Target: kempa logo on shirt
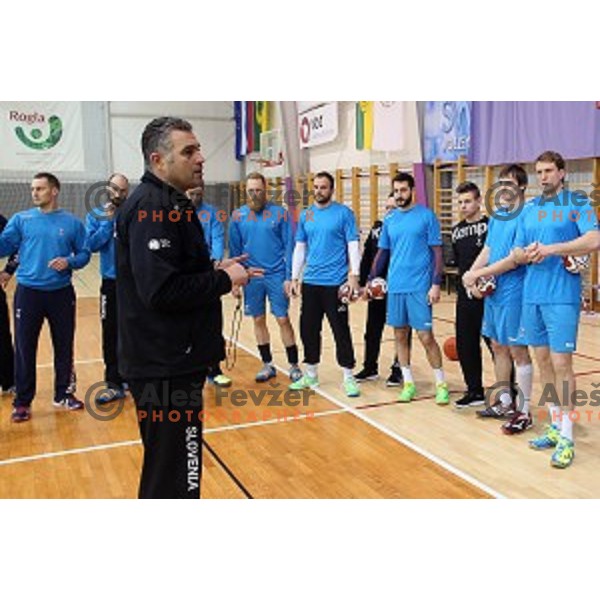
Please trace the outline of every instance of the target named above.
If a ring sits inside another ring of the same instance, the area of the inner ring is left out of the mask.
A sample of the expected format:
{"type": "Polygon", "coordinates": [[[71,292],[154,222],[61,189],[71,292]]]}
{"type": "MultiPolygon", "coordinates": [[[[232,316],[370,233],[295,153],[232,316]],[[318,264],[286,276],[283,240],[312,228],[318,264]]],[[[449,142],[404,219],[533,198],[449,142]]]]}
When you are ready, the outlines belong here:
{"type": "Polygon", "coordinates": [[[37,112],[30,114],[20,112],[12,109],[9,113],[9,121],[13,122],[22,123],[28,126],[35,126],[27,133],[21,125],[16,126],[14,131],[19,141],[27,147],[34,150],[49,150],[58,144],[62,137],[63,131],[63,124],[59,116],[53,115],[46,119],[45,115],[37,112]],[[48,134],[46,138],[42,140],[43,132],[39,127],[48,125],[48,134]]]}
{"type": "Polygon", "coordinates": [[[488,227],[487,223],[483,222],[477,222],[479,223],[468,224],[461,227],[455,229],[452,233],[452,241],[455,242],[459,240],[463,239],[467,237],[478,237],[481,241],[481,237],[486,234],[488,227]]]}

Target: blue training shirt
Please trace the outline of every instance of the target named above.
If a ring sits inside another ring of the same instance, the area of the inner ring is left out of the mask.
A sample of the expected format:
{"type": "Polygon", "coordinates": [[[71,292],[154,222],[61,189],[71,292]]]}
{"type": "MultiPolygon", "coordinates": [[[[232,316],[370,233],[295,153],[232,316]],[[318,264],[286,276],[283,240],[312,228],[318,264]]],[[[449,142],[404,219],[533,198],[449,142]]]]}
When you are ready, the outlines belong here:
{"type": "MultiPolygon", "coordinates": [[[[503,220],[490,217],[486,246],[490,249],[489,264],[495,263],[509,256],[513,248],[520,215],[512,219],[503,220]]],[[[526,267],[523,265],[496,277],[497,287],[495,292],[484,300],[489,303],[497,306],[512,305],[521,305],[524,279],[526,267]]],[[[501,208],[498,212],[501,218],[509,213],[501,208]]]]}
{"type": "Polygon", "coordinates": [[[291,269],[293,246],[293,239],[291,227],[291,215],[285,208],[268,202],[261,211],[256,213],[246,205],[234,211],[231,218],[229,228],[229,249],[231,257],[249,253],[249,258],[246,262],[246,266],[264,268],[266,276],[284,273],[286,281],[291,278],[291,269]]]}
{"type": "Polygon", "coordinates": [[[0,236],[0,256],[7,256],[15,252],[19,253],[19,267],[16,274],[18,283],[27,287],[49,291],[60,289],[71,284],[72,270],[80,269],[87,265],[90,259],[90,250],[85,246],[86,235],[85,228],[82,222],[72,214],[61,209],[46,214],[37,207],[15,214],[10,220],[0,236]],[[71,268],[60,272],[49,267],[48,262],[59,257],[66,258],[71,268]]]}
{"type": "Polygon", "coordinates": [[[435,262],[432,246],[442,246],[441,232],[439,222],[433,211],[420,205],[414,205],[409,210],[395,209],[384,218],[383,226],[379,242],[379,248],[389,250],[391,254],[388,275],[388,292],[393,293],[405,293],[428,292],[432,285],[435,262]]]}
{"type": "Polygon", "coordinates": [[[96,209],[87,214],[85,223],[86,233],[86,245],[92,253],[99,252],[100,256],[100,274],[103,279],[116,279],[115,231],[115,220],[106,218],[104,210],[96,209]]]}
{"type": "MultiPolygon", "coordinates": [[[[571,241],[590,231],[598,230],[598,222],[595,210],[588,202],[582,203],[580,198],[564,190],[552,198],[537,197],[525,206],[520,216],[514,246],[524,248],[537,241],[546,245],[571,241]]],[[[569,273],[564,267],[563,258],[559,256],[549,256],[540,263],[527,265],[524,283],[523,300],[524,304],[579,304],[581,299],[581,275],[569,273]]]]}
{"type": "Polygon", "coordinates": [[[333,201],[329,206],[320,209],[316,203],[303,211],[300,217],[296,234],[296,242],[305,242],[307,246],[306,263],[303,278],[304,282],[312,285],[331,286],[338,286],[347,280],[349,269],[348,242],[359,241],[359,235],[354,214],[347,206],[333,201]]]}
{"type": "Polygon", "coordinates": [[[202,203],[197,212],[198,217],[202,226],[203,231],[206,243],[209,249],[211,259],[219,261],[223,260],[224,254],[224,243],[225,231],[223,223],[227,216],[225,211],[217,211],[215,207],[209,204],[202,203]]]}

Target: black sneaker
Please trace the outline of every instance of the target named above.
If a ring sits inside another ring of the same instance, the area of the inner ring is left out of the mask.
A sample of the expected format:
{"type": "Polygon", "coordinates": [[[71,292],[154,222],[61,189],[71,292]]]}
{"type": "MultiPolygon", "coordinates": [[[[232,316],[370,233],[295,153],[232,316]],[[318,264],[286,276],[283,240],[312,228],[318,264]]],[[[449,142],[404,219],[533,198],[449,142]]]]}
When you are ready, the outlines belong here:
{"type": "Polygon", "coordinates": [[[397,387],[402,386],[404,382],[403,379],[401,368],[397,366],[392,366],[390,375],[386,381],[386,386],[391,387],[397,387]]]}
{"type": "Polygon", "coordinates": [[[485,398],[482,394],[478,394],[466,393],[463,397],[458,400],[454,402],[455,408],[461,409],[470,407],[479,406],[485,404],[485,398]]]}
{"type": "Polygon", "coordinates": [[[510,435],[522,433],[529,429],[533,426],[533,421],[530,413],[517,412],[511,420],[503,424],[501,428],[503,433],[510,435]]]}
{"type": "Polygon", "coordinates": [[[482,410],[476,412],[477,416],[481,418],[488,418],[503,419],[505,420],[510,419],[515,416],[515,411],[512,405],[510,405],[507,407],[503,406],[501,402],[497,401],[491,406],[489,406],[482,410]]]}
{"type": "Polygon", "coordinates": [[[31,416],[31,409],[26,406],[15,406],[12,411],[11,418],[12,422],[18,423],[23,422],[30,420],[31,416]]]}
{"type": "Polygon", "coordinates": [[[67,395],[59,400],[54,400],[53,405],[58,408],[59,407],[64,408],[68,410],[80,410],[84,408],[84,403],[80,401],[72,395],[67,395]]]}
{"type": "Polygon", "coordinates": [[[364,367],[360,372],[354,375],[355,380],[360,383],[360,382],[373,381],[378,379],[379,377],[377,370],[369,369],[364,367]]]}

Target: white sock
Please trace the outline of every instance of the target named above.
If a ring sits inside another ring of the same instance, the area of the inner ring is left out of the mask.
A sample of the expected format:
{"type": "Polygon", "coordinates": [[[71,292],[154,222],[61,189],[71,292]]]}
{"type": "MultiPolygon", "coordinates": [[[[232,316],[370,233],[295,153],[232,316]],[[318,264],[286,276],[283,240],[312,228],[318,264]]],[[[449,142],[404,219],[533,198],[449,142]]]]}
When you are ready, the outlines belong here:
{"type": "Polygon", "coordinates": [[[501,393],[499,398],[501,403],[503,407],[507,407],[511,405],[512,401],[511,395],[506,391],[505,391],[501,393]]]}
{"type": "Polygon", "coordinates": [[[414,381],[412,373],[410,366],[406,366],[408,367],[401,367],[402,375],[403,375],[403,379],[405,383],[414,383],[414,381]]]}
{"type": "Polygon", "coordinates": [[[521,366],[516,366],[516,383],[520,389],[524,398],[528,401],[531,397],[532,387],[533,372],[533,368],[532,364],[528,364],[521,366]]]}
{"type": "Polygon", "coordinates": [[[570,413],[567,411],[565,411],[562,416],[561,425],[561,436],[565,437],[571,441],[573,441],[573,422],[571,419],[570,413]]]}
{"type": "Polygon", "coordinates": [[[560,407],[552,404],[549,408],[549,412],[550,420],[551,424],[559,428],[561,427],[561,411],[560,407]]]}
{"type": "Polygon", "coordinates": [[[436,384],[445,383],[445,381],[444,372],[442,368],[438,369],[433,369],[436,382],[436,384]]]}
{"type": "Polygon", "coordinates": [[[342,368],[344,381],[346,381],[351,378],[353,377],[353,373],[352,369],[344,368],[342,368]]]}
{"type": "Polygon", "coordinates": [[[313,378],[317,378],[318,376],[318,364],[313,365],[307,364],[306,367],[306,372],[309,377],[313,378]]]}

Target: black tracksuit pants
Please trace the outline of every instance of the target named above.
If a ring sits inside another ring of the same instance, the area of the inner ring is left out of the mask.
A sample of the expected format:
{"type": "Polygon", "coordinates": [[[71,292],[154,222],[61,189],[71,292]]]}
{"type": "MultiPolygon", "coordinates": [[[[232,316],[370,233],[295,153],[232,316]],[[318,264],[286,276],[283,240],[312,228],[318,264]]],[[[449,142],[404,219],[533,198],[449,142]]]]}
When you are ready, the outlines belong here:
{"type": "Polygon", "coordinates": [[[16,396],[14,406],[30,406],[36,391],[36,361],[39,336],[44,320],[48,319],[54,354],[55,382],[54,400],[63,400],[70,384],[73,365],[73,348],[75,325],[75,312],[76,302],[74,289],[71,285],[54,291],[39,290],[18,285],[14,297],[15,349],[16,396]]]}
{"type": "Polygon", "coordinates": [[[119,373],[118,356],[117,352],[118,340],[118,319],[116,289],[116,281],[112,279],[103,278],[100,291],[100,313],[102,329],[102,339],[103,355],[105,366],[105,381],[110,388],[122,388],[123,380],[119,373]]]}
{"type": "Polygon", "coordinates": [[[302,288],[302,301],[300,321],[300,331],[304,349],[306,364],[319,364],[321,356],[321,337],[323,318],[326,316],[332,330],[335,342],[337,363],[342,367],[352,369],[356,365],[349,324],[349,318],[348,305],[341,302],[338,297],[339,286],[324,286],[314,285],[303,283],[302,288]]]}
{"type": "Polygon", "coordinates": [[[0,286],[0,385],[5,391],[14,386],[14,352],[10,326],[9,311],[5,292],[0,286]]]}
{"type": "Polygon", "coordinates": [[[133,379],[128,382],[138,410],[138,420],[144,451],[143,463],[139,488],[139,499],[199,499],[202,468],[202,390],[206,376],[204,372],[167,379],[133,379]]]}

